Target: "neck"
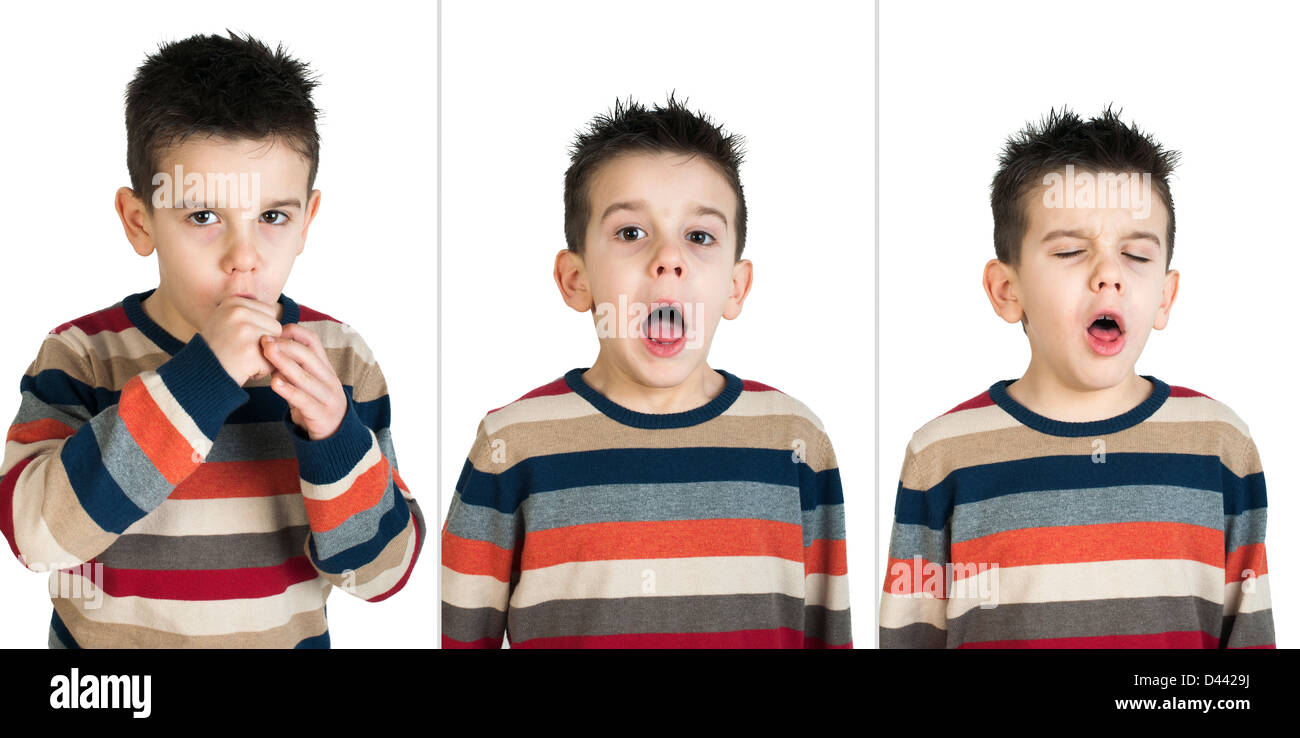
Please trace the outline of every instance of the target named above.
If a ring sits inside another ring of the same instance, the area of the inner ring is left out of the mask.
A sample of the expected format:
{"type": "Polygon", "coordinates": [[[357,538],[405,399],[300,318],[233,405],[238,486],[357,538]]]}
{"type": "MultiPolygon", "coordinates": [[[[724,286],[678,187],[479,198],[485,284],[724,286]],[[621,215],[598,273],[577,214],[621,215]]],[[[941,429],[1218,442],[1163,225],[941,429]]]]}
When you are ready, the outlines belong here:
{"type": "Polygon", "coordinates": [[[1038,415],[1064,422],[1089,422],[1108,419],[1122,414],[1141,404],[1154,390],[1151,382],[1133,373],[1114,386],[1098,389],[1071,386],[1032,361],[1022,378],[1007,386],[1007,392],[1015,401],[1038,415]]]}
{"type": "Polygon", "coordinates": [[[656,387],[644,384],[625,372],[613,362],[606,359],[602,351],[590,369],[583,373],[582,378],[590,386],[612,402],[636,412],[658,414],[685,412],[703,406],[722,393],[726,383],[724,377],[704,363],[699,366],[680,384],[670,387],[656,387]]]}

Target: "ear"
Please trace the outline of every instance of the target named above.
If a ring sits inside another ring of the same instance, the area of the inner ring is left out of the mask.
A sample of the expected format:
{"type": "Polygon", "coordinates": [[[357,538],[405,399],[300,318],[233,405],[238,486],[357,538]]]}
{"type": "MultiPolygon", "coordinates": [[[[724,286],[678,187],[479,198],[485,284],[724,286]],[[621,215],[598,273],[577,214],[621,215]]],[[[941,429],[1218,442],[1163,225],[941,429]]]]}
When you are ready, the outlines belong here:
{"type": "Polygon", "coordinates": [[[115,194],[115,207],[123,226],[126,236],[132,245],[134,251],[141,256],[148,256],[155,250],[155,243],[152,234],[153,228],[150,214],[143,201],[128,187],[120,187],[115,194]]]}
{"type": "Polygon", "coordinates": [[[995,258],[986,263],[983,276],[983,286],[995,312],[1007,322],[1012,323],[1021,321],[1025,314],[1017,293],[1015,268],[995,258]]]}
{"type": "Polygon", "coordinates": [[[581,256],[566,248],[559,251],[555,259],[554,278],[566,304],[578,312],[589,312],[593,306],[593,299],[585,274],[585,265],[581,256]]]}
{"type": "Polygon", "coordinates": [[[733,267],[731,282],[731,292],[723,311],[723,317],[729,320],[733,320],[739,316],[748,293],[752,285],[752,262],[748,260],[739,260],[733,267]]]}
{"type": "Polygon", "coordinates": [[[301,254],[305,247],[308,230],[318,211],[321,198],[321,191],[317,189],[311,191],[306,206],[303,225],[300,236],[300,242],[297,254],[301,254]]]}
{"type": "Polygon", "coordinates": [[[1170,269],[1166,274],[1162,291],[1162,300],[1154,321],[1153,327],[1158,330],[1164,329],[1168,324],[1170,313],[1178,291],[1179,279],[1179,271],[1170,269]]]}

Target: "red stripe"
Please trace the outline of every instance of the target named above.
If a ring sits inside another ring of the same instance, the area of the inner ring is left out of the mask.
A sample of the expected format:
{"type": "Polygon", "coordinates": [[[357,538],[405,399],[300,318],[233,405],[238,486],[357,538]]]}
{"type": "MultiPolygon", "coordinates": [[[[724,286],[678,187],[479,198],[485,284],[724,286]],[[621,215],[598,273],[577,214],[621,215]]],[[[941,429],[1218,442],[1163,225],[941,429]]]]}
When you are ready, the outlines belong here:
{"type": "Polygon", "coordinates": [[[442,649],[500,649],[502,644],[502,637],[490,638],[486,638],[468,642],[457,640],[444,635],[441,638],[442,649]]]}
{"type": "Polygon", "coordinates": [[[1199,630],[1135,635],[1121,635],[1063,638],[988,641],[962,644],[959,648],[1068,648],[1073,649],[1096,648],[1106,649],[1115,648],[1199,648],[1212,649],[1218,647],[1219,638],[1199,630]]]}
{"type": "Polygon", "coordinates": [[[80,317],[59,326],[52,330],[50,334],[59,334],[74,326],[80,328],[86,335],[93,335],[103,331],[120,332],[134,327],[122,306],[119,305],[80,317]]]}
{"type": "Polygon", "coordinates": [[[989,406],[994,404],[988,391],[985,392],[958,405],[943,414],[944,415],[950,414],[965,410],[989,406]]]}
{"type": "MultiPolygon", "coordinates": [[[[165,599],[191,601],[204,601],[267,597],[282,593],[290,586],[316,578],[317,573],[307,556],[297,556],[275,566],[231,569],[197,570],[144,570],[103,567],[101,588],[106,594],[116,597],[137,596],[152,599],[165,599]]],[[[94,570],[79,567],[67,571],[74,574],[95,574],[94,570]]]]}
{"type": "Polygon", "coordinates": [[[542,637],[519,642],[511,642],[511,648],[628,648],[635,649],[682,648],[802,648],[806,646],[803,632],[788,628],[703,633],[660,633],[542,637]]]}
{"type": "Polygon", "coordinates": [[[299,324],[304,322],[323,321],[338,323],[342,322],[328,315],[299,304],[299,324]]]}
{"type": "MultiPolygon", "coordinates": [[[[572,392],[563,377],[552,382],[532,390],[508,404],[512,404],[531,398],[564,394],[572,392]]],[[[489,411],[488,414],[494,413],[509,405],[499,407],[489,411]]]]}
{"type": "Polygon", "coordinates": [[[415,520],[414,511],[411,511],[411,520],[410,525],[414,528],[415,542],[415,549],[411,560],[405,572],[398,582],[389,590],[379,595],[368,599],[369,602],[378,602],[386,599],[402,589],[406,583],[414,567],[420,553],[421,547],[421,543],[419,527],[415,520]]]}
{"type": "Polygon", "coordinates": [[[780,393],[780,390],[765,384],[751,380],[742,380],[742,386],[744,391],[774,391],[780,393]]]}
{"type": "Polygon", "coordinates": [[[25,562],[22,555],[16,545],[13,517],[13,500],[15,492],[16,482],[25,467],[33,461],[34,457],[29,457],[18,462],[10,471],[0,478],[0,529],[14,554],[19,560],[25,562]]]}
{"type": "Polygon", "coordinates": [[[1191,389],[1184,387],[1170,385],[1170,397],[1205,397],[1211,399],[1209,396],[1191,389]]]}

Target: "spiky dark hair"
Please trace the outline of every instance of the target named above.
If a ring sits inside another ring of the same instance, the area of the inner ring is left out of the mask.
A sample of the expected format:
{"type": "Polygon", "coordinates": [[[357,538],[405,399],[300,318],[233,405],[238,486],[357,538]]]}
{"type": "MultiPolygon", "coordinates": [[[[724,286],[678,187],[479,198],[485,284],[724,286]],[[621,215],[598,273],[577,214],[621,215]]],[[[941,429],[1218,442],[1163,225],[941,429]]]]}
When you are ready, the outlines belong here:
{"type": "Polygon", "coordinates": [[[210,135],[233,139],[274,140],[290,146],[309,162],[308,190],[312,190],[319,163],[320,141],[316,126],[319,113],[310,96],[318,82],[305,64],[289,56],[281,45],[273,50],[250,35],[241,37],[227,29],[228,36],[200,35],[162,45],[144,60],[126,89],[127,162],[132,189],[150,208],[152,198],[148,197],[160,154],[168,147],[178,145],[193,135],[210,135]]]}
{"type": "Polygon", "coordinates": [[[743,137],[725,131],[705,114],[688,110],[685,100],[679,102],[671,93],[664,104],[648,108],[630,98],[616,102],[609,113],[595,117],[586,130],[578,133],[571,147],[570,165],[566,172],[564,190],[566,243],[569,249],[579,254],[583,253],[583,240],[590,216],[589,184],[598,168],[616,156],[630,152],[667,152],[701,156],[717,168],[731,186],[737,197],[735,260],[740,260],[745,244],[747,212],[739,172],[744,153],[743,137]]]}
{"type": "Polygon", "coordinates": [[[994,221],[994,242],[997,259],[1016,267],[1019,263],[1021,245],[1028,225],[1025,197],[1043,182],[1045,176],[1071,165],[1078,171],[1150,174],[1152,186],[1168,210],[1166,268],[1172,259],[1175,229],[1174,208],[1168,178],[1178,164],[1179,152],[1167,149],[1136,126],[1123,123],[1119,112],[1108,106],[1101,114],[1085,121],[1065,106],[1059,112],[1054,108],[1037,125],[1030,123],[1017,134],[1009,138],[1001,154],[998,170],[991,184],[991,203],[994,221]]]}

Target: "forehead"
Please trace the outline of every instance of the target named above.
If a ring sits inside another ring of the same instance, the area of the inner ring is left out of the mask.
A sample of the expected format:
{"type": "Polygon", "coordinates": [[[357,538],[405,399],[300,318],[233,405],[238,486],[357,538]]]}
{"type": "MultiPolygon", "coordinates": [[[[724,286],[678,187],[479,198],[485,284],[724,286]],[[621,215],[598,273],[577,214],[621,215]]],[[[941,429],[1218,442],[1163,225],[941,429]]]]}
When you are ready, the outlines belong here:
{"type": "Polygon", "coordinates": [[[588,193],[593,218],[598,218],[609,204],[631,202],[644,203],[649,210],[666,214],[675,213],[701,205],[734,215],[738,205],[737,197],[728,181],[716,166],[702,156],[665,152],[636,152],[621,154],[600,165],[590,180],[588,193]]]}
{"type": "Polygon", "coordinates": [[[196,174],[204,177],[219,176],[256,175],[262,193],[297,193],[305,191],[310,171],[310,162],[289,145],[277,139],[236,139],[208,136],[193,136],[177,144],[167,147],[159,153],[156,163],[160,172],[172,177],[176,176],[175,167],[181,167],[181,177],[196,174]]]}
{"type": "Polygon", "coordinates": [[[1032,245],[1039,243],[1044,235],[1060,230],[1079,232],[1094,237],[1122,235],[1133,232],[1149,232],[1159,235],[1162,248],[1167,248],[1168,210],[1162,198],[1148,180],[1143,180],[1140,175],[1075,172],[1073,185],[1061,177],[1033,188],[1023,197],[1022,204],[1026,217],[1025,244],[1032,245]]]}

